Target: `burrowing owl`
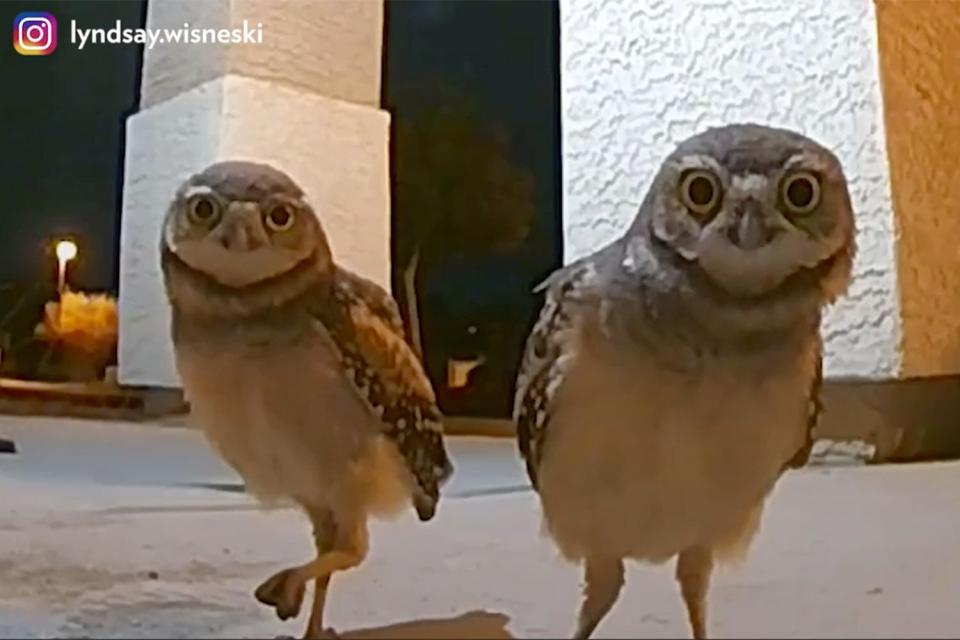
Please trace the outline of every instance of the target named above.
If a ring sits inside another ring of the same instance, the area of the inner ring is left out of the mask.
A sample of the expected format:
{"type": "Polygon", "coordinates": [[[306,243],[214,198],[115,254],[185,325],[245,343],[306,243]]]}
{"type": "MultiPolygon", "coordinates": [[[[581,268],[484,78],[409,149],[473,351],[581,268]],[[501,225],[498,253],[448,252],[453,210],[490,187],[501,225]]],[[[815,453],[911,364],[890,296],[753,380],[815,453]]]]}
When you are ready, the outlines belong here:
{"type": "Polygon", "coordinates": [[[321,224],[299,187],[285,174],[262,164],[227,162],[216,164],[189,179],[177,192],[163,225],[162,262],[166,288],[172,307],[172,331],[178,368],[193,415],[219,453],[240,473],[250,491],[265,501],[292,500],[304,508],[314,526],[317,557],[312,562],[277,573],[258,588],[255,595],[284,619],[298,615],[307,581],[315,580],[316,590],[306,636],[322,635],[325,596],[331,573],[359,565],[367,551],[367,516],[393,514],[412,501],[421,520],[433,518],[441,484],[453,471],[443,444],[441,419],[430,382],[404,338],[402,324],[394,300],[378,286],[336,265],[321,224]]]}
{"type": "Polygon", "coordinates": [[[528,341],[517,385],[515,411],[520,447],[543,508],[545,525],[564,556],[585,565],[585,586],[577,637],[588,637],[615,602],[623,583],[623,559],[662,563],[678,555],[676,572],[695,638],[706,634],[706,594],[713,564],[744,552],[756,531],[765,499],[784,470],[804,464],[811,448],[821,380],[821,339],[818,331],[823,307],[847,290],[854,253],[854,219],[845,179],[838,159],[826,148],[797,133],[754,125],[732,125],[708,130],[683,142],[666,158],[628,231],[620,239],[554,273],[544,284],[546,303],[528,341]]]}

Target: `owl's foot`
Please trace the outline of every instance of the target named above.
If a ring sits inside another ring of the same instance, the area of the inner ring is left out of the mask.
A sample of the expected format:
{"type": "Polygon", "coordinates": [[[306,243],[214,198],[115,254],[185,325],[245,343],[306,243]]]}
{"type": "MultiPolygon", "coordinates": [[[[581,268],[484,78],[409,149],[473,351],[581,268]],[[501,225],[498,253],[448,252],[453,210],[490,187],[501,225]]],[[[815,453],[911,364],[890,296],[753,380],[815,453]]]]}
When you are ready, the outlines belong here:
{"type": "Polygon", "coordinates": [[[282,620],[294,618],[299,614],[305,593],[305,583],[299,573],[300,568],[290,568],[279,572],[264,581],[255,591],[255,596],[258,601],[274,608],[278,617],[282,620]]]}
{"type": "Polygon", "coordinates": [[[321,555],[315,560],[302,566],[289,568],[279,572],[268,579],[255,590],[255,597],[262,603],[274,608],[279,618],[285,620],[296,617],[299,613],[305,594],[305,584],[311,580],[316,580],[316,586],[310,621],[307,628],[308,637],[324,637],[317,634],[328,633],[322,628],[323,612],[329,579],[334,572],[344,570],[358,565],[362,559],[361,555],[338,551],[332,551],[321,555]]]}

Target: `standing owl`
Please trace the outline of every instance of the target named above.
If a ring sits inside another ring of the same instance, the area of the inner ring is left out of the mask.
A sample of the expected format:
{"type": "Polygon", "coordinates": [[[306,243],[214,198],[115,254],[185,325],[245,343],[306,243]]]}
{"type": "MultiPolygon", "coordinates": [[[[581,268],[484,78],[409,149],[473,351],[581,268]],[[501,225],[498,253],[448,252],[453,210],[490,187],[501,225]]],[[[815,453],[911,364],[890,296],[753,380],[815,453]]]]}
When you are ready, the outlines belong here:
{"type": "Polygon", "coordinates": [[[172,331],[177,366],[193,416],[220,454],[243,478],[249,490],[264,502],[292,501],[303,507],[313,525],[317,556],[311,562],[276,573],[256,590],[255,596],[284,619],[298,615],[308,581],[315,580],[314,602],[305,637],[322,637],[325,594],[332,573],[358,566],[367,553],[367,516],[390,516],[412,503],[422,521],[433,518],[441,485],[453,471],[442,441],[442,425],[431,384],[403,336],[402,323],[393,299],[378,286],[336,265],[323,228],[300,188],[286,175],[266,165],[224,161],[190,178],[177,192],[164,221],[161,252],[165,286],[172,308],[172,331]]]}
{"type": "Polygon", "coordinates": [[[806,463],[818,417],[822,346],[819,330],[822,308],[847,290],[854,253],[854,218],[842,167],[830,150],[792,131],[745,124],[710,129],[681,143],[665,160],[628,231],[620,239],[554,273],[539,289],[546,290],[544,307],[528,340],[517,384],[514,412],[521,452],[542,505],[545,527],[566,559],[584,563],[585,584],[576,637],[588,638],[616,601],[623,584],[625,558],[660,564],[677,556],[676,574],[695,638],[706,637],[706,595],[714,562],[739,559],[756,533],[765,499],[785,470],[806,463]]]}

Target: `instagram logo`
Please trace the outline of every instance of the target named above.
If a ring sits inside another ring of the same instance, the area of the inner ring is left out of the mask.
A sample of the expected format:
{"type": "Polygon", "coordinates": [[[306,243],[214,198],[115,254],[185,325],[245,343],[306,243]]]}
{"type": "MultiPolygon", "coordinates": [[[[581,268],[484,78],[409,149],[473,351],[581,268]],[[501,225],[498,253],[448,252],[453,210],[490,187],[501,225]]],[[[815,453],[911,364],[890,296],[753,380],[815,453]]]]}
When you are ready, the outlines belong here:
{"type": "Polygon", "coordinates": [[[57,21],[53,15],[46,12],[22,12],[15,17],[13,25],[13,44],[15,49],[19,54],[28,56],[37,55],[48,55],[54,52],[57,46],[57,21]]]}

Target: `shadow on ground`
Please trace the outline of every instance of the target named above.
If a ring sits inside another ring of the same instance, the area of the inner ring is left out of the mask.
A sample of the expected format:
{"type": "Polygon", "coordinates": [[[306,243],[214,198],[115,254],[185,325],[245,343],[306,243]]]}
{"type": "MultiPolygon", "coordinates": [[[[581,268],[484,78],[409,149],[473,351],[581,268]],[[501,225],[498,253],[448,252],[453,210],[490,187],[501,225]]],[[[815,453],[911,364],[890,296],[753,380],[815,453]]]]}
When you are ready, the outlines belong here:
{"type": "Polygon", "coordinates": [[[378,627],[339,633],[344,640],[371,640],[375,639],[410,640],[421,639],[426,640],[455,639],[486,640],[497,640],[514,638],[506,628],[511,618],[505,614],[476,610],[451,618],[425,619],[399,623],[378,627]]]}

